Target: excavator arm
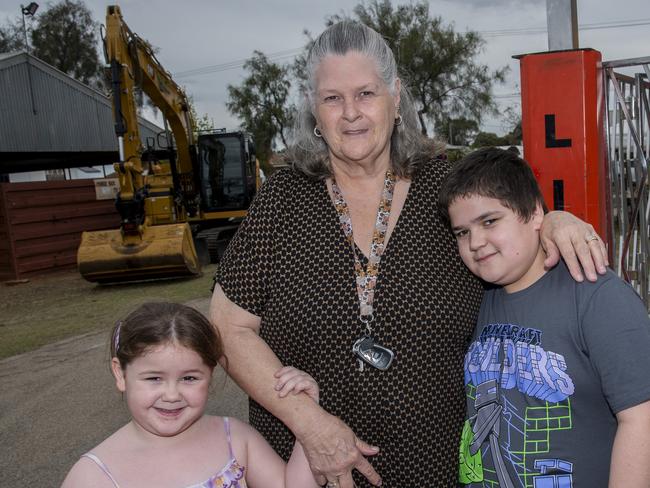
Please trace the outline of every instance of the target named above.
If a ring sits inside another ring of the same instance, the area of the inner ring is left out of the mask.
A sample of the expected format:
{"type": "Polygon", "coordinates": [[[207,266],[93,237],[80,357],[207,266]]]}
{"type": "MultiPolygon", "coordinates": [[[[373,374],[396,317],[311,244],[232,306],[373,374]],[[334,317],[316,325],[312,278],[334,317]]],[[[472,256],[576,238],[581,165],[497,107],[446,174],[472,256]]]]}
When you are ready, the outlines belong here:
{"type": "MultiPolygon", "coordinates": [[[[143,188],[144,183],[142,177],[143,167],[142,158],[143,150],[139,133],[135,92],[138,87],[147,95],[161,112],[171,129],[176,146],[175,159],[170,159],[170,168],[174,185],[183,203],[176,212],[188,211],[191,215],[195,213],[198,203],[198,195],[194,170],[195,166],[196,151],[193,138],[194,134],[188,100],[182,88],[177,85],[158,61],[149,44],[132,31],[124,21],[118,6],[108,6],[107,14],[105,45],[108,64],[111,72],[115,128],[120,150],[120,162],[115,165],[120,179],[122,201],[137,198],[137,191],[143,188]]],[[[179,220],[185,216],[178,216],[179,220]]]]}
{"type": "Polygon", "coordinates": [[[90,281],[107,282],[124,281],[198,274],[200,267],[187,220],[199,212],[198,178],[195,171],[196,153],[193,138],[193,128],[186,95],[157,60],[149,44],[131,31],[124,21],[119,6],[108,6],[107,11],[105,45],[108,65],[111,73],[114,116],[120,161],[114,164],[120,188],[116,203],[121,219],[120,230],[84,232],[78,254],[78,266],[82,276],[90,281]],[[141,143],[137,115],[136,91],[138,87],[149,97],[165,118],[174,136],[176,151],[168,151],[168,161],[143,161],[143,154],[147,154],[141,143]]]}

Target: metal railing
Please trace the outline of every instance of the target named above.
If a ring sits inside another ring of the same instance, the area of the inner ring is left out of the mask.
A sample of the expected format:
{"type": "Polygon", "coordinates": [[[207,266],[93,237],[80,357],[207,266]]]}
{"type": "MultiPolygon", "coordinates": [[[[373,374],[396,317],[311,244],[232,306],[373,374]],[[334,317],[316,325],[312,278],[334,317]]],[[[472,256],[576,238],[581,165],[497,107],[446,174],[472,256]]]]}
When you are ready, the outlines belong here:
{"type": "Polygon", "coordinates": [[[648,178],[648,159],[650,152],[650,57],[603,62],[603,85],[605,89],[605,126],[607,146],[611,225],[612,246],[611,253],[613,260],[611,264],[617,273],[637,290],[650,312],[650,194],[648,178]],[[621,74],[614,70],[622,67],[637,72],[632,75],[621,74]]]}

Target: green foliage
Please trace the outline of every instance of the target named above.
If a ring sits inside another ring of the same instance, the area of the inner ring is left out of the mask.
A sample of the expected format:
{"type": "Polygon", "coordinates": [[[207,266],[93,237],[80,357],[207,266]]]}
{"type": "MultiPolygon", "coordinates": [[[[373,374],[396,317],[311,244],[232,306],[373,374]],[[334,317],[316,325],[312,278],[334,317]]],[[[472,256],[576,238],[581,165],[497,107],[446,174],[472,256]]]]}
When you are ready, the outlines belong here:
{"type": "Polygon", "coordinates": [[[494,133],[490,132],[479,132],[476,137],[472,145],[474,148],[494,146],[503,146],[510,145],[507,138],[498,136],[494,133]]]}
{"type": "Polygon", "coordinates": [[[214,125],[214,121],[211,119],[207,113],[205,113],[199,117],[195,112],[194,117],[195,117],[194,122],[194,126],[198,132],[211,131],[215,129],[214,125]]]}
{"type": "Polygon", "coordinates": [[[215,129],[214,122],[206,112],[201,117],[197,113],[194,100],[192,96],[188,95],[187,99],[189,106],[190,117],[194,131],[194,135],[195,141],[199,133],[206,131],[211,131],[215,129]]]}
{"type": "Polygon", "coordinates": [[[521,111],[519,107],[507,107],[504,111],[502,117],[504,119],[507,126],[511,127],[510,132],[506,136],[509,140],[510,145],[521,145],[523,137],[521,111]]]}
{"type": "Polygon", "coordinates": [[[447,159],[450,163],[454,163],[458,161],[470,153],[472,149],[466,148],[455,148],[453,149],[449,149],[445,151],[445,155],[447,159]]]}
{"type": "Polygon", "coordinates": [[[436,125],[436,131],[438,136],[446,140],[448,144],[460,146],[469,146],[480,130],[478,124],[475,120],[468,119],[464,117],[459,118],[451,119],[443,119],[440,123],[436,125]]]}
{"type": "Polygon", "coordinates": [[[293,108],[289,102],[289,92],[291,85],[288,67],[279,65],[269,61],[262,52],[254,51],[253,56],[244,64],[244,68],[249,74],[240,86],[228,85],[229,100],[226,105],[230,112],[241,119],[243,128],[252,135],[255,144],[257,157],[262,162],[268,162],[272,155],[277,138],[286,146],[287,142],[286,138],[291,122],[293,108]]]}
{"type": "MultiPolygon", "coordinates": [[[[440,17],[430,17],[429,3],[424,0],[394,7],[389,0],[373,0],[368,3],[360,3],[353,9],[357,19],[382,34],[395,54],[400,70],[405,76],[417,106],[422,133],[427,135],[427,121],[436,125],[449,118],[468,118],[480,123],[484,114],[497,114],[497,107],[492,94],[494,84],[503,82],[508,68],[504,67],[493,71],[476,61],[476,57],[483,48],[484,42],[478,33],[469,31],[464,33],[455,32],[452,25],[445,25],[440,17]]],[[[341,20],[342,16],[332,16],[329,23],[341,20]]]]}
{"type": "Polygon", "coordinates": [[[516,146],[522,144],[522,129],[521,120],[519,120],[510,132],[503,136],[498,136],[493,133],[479,132],[476,136],[472,145],[474,148],[490,146],[516,146]]]}
{"type": "Polygon", "coordinates": [[[100,61],[97,49],[97,40],[98,25],[93,19],[89,10],[81,0],[62,0],[36,16],[37,26],[31,31],[32,49],[32,54],[83,83],[101,86],[100,61]]]}
{"type": "Polygon", "coordinates": [[[508,133],[506,137],[508,137],[511,145],[521,145],[523,137],[522,125],[521,118],[513,129],[508,133]]]}
{"type": "MultiPolygon", "coordinates": [[[[19,18],[12,22],[10,21],[5,25],[0,27],[0,53],[9,52],[22,51],[26,50],[24,36],[24,32],[22,26],[22,20],[19,18]]],[[[26,19],[26,27],[29,31],[30,27],[33,22],[31,17],[26,19]]]]}

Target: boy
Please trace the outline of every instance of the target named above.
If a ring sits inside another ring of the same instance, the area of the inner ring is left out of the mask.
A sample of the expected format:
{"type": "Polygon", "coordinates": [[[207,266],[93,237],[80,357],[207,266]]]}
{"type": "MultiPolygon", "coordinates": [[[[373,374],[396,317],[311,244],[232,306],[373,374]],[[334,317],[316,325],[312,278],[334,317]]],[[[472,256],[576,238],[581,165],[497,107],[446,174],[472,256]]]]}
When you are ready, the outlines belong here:
{"type": "Polygon", "coordinates": [[[474,337],[465,358],[465,382],[468,400],[468,417],[462,434],[460,482],[473,487],[592,488],[601,487],[650,488],[650,320],[638,295],[610,271],[595,282],[575,283],[563,262],[550,270],[544,269],[544,254],[538,235],[544,212],[543,198],[529,166],[514,153],[489,147],[470,154],[454,166],[439,192],[440,213],[447,219],[457,240],[460,255],[468,269],[488,284],[481,308],[474,337]]]}

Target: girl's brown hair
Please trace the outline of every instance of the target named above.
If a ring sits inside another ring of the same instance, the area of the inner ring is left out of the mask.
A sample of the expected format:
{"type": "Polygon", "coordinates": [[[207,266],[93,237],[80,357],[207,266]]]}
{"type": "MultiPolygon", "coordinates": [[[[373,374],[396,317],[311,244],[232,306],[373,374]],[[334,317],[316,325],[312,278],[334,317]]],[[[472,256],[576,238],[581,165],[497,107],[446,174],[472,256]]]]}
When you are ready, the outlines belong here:
{"type": "Polygon", "coordinates": [[[223,346],[216,328],[212,326],[206,317],[195,309],[181,304],[165,302],[149,302],[141,305],[116,324],[112,331],[111,356],[118,359],[123,370],[132,361],[146,352],[149,348],[169,343],[176,343],[196,352],[208,367],[214,368],[223,354],[223,346]]]}

